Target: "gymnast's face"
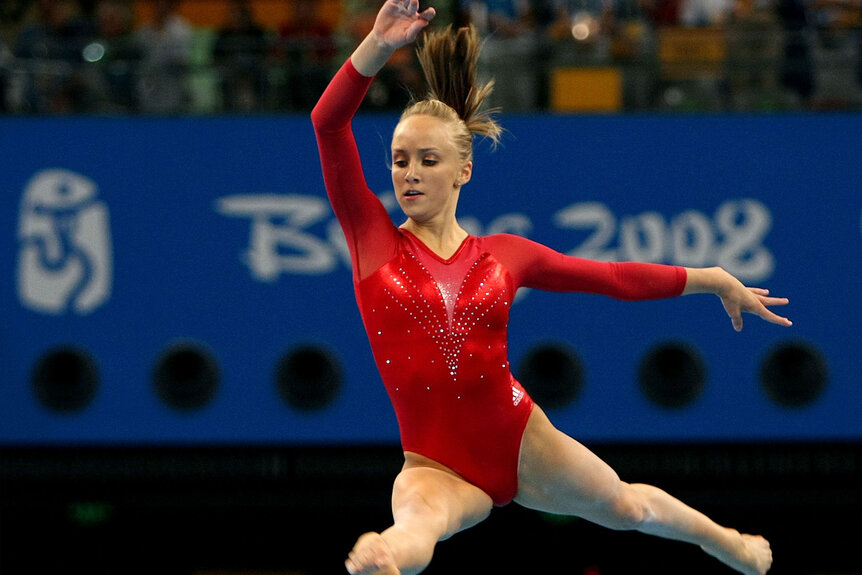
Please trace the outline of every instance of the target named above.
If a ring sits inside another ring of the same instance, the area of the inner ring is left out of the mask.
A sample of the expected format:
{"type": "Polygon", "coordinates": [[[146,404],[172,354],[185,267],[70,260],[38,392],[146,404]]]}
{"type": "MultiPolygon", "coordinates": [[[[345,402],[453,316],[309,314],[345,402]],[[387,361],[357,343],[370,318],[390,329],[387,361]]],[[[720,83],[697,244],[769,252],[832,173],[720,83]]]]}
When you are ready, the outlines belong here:
{"type": "Polygon", "coordinates": [[[392,142],[392,180],[398,202],[405,214],[418,223],[427,223],[444,218],[454,218],[460,187],[470,179],[473,162],[465,162],[460,159],[449,128],[444,120],[426,115],[413,115],[402,120],[395,129],[392,142]]]}

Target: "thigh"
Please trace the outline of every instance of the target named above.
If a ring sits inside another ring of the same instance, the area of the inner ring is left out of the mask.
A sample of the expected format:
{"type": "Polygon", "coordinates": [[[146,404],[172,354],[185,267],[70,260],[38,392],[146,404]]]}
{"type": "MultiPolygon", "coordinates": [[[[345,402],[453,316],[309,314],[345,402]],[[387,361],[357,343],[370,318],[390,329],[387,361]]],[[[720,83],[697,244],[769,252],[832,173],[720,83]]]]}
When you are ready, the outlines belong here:
{"type": "Polygon", "coordinates": [[[589,518],[619,495],[622,485],[616,472],[607,464],[579,442],[555,428],[539,406],[534,406],[522,440],[519,468],[519,488],[515,501],[526,507],[552,513],[583,516],[589,518]]]}
{"type": "Polygon", "coordinates": [[[466,481],[452,471],[430,460],[417,462],[416,456],[408,456],[408,462],[396,478],[393,488],[392,499],[393,516],[396,526],[403,526],[415,531],[431,531],[436,540],[443,540],[482,521],[489,515],[493,505],[491,498],[482,490],[466,481]]]}

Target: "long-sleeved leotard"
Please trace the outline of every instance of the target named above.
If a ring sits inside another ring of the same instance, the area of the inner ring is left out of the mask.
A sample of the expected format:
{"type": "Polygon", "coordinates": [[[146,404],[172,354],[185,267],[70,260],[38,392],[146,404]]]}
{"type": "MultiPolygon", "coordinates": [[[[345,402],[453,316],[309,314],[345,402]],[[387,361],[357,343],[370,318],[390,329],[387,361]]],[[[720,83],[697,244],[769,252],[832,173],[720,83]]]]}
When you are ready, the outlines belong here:
{"type": "Polygon", "coordinates": [[[395,227],[383,206],[366,184],[350,123],[372,80],[359,74],[348,60],[331,82],[312,113],[327,193],[346,237],[352,259],[355,294],[376,363],[396,413],[404,450],[421,454],[443,464],[490,495],[496,505],[504,505],[516,496],[518,463],[521,440],[533,402],[512,375],[507,354],[508,313],[517,289],[522,286],[558,291],[577,291],[602,294],[621,299],[652,299],[680,295],[686,279],[684,268],[651,264],[595,262],[564,255],[522,237],[505,234],[484,237],[468,236],[450,259],[442,259],[408,231],[395,227]]]}

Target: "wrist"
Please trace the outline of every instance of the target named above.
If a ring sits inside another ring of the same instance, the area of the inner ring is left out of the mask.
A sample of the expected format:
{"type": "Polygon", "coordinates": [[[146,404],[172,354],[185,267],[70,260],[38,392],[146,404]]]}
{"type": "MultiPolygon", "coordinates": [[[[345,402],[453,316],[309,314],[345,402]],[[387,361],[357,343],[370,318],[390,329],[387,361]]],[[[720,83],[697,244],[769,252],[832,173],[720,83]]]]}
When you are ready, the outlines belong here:
{"type": "Polygon", "coordinates": [[[351,60],[355,69],[362,75],[368,77],[372,77],[376,75],[385,64],[394,51],[372,30],[365,38],[356,49],[352,55],[351,60]]]}
{"type": "Polygon", "coordinates": [[[686,268],[687,278],[683,294],[704,293],[711,293],[719,296],[728,289],[730,275],[722,268],[717,266],[706,268],[686,268]]]}

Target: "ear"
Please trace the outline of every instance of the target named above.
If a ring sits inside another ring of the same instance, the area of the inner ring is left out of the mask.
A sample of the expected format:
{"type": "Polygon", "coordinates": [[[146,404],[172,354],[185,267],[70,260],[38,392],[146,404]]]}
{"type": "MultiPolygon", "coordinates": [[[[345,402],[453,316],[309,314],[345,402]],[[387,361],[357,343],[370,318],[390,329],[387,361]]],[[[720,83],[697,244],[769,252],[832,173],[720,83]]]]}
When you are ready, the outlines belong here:
{"type": "Polygon", "coordinates": [[[472,174],[472,169],[473,165],[472,161],[469,161],[464,164],[459,175],[459,176],[455,182],[455,186],[459,187],[464,185],[470,181],[472,174]]]}

